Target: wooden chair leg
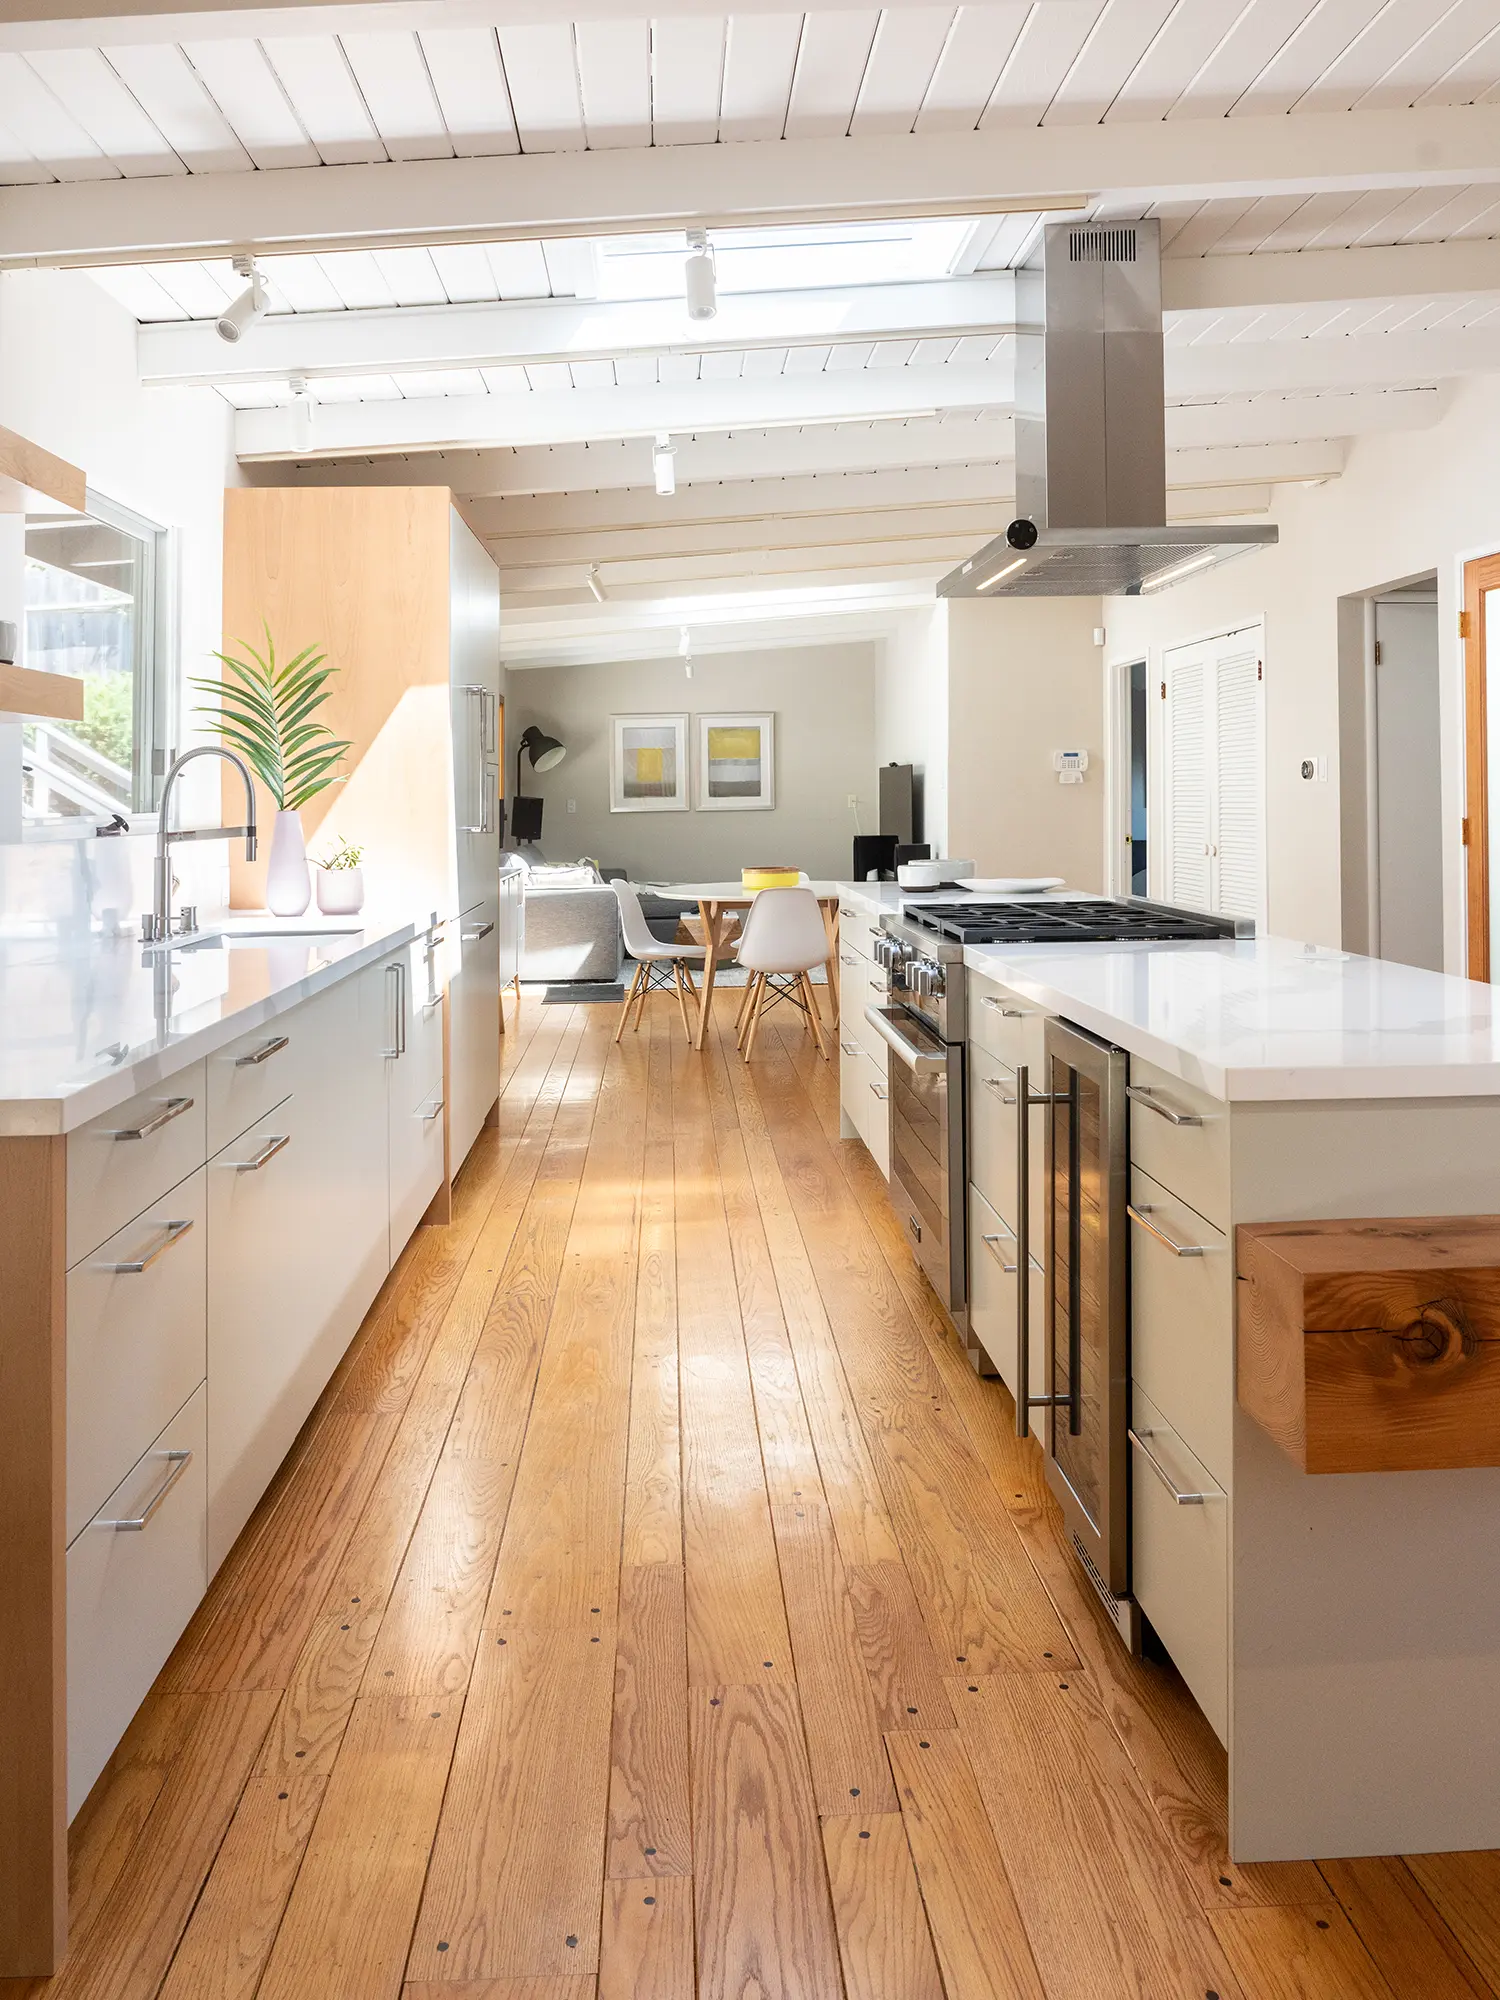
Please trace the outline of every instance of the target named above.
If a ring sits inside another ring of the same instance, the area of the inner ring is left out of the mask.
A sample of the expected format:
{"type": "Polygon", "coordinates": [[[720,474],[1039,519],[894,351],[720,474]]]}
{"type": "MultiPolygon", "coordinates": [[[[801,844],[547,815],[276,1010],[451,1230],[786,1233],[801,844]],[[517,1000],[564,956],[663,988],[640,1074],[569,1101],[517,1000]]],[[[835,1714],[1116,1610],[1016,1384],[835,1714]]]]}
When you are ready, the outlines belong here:
{"type": "Polygon", "coordinates": [[[751,1060],[764,1004],[769,985],[768,977],[761,973],[757,988],[756,1001],[749,1018],[743,1052],[744,1059],[747,1063],[751,1060]]]}
{"type": "Polygon", "coordinates": [[[683,968],[680,960],[672,960],[675,989],[685,1034],[690,1044],[692,1039],[692,1024],[689,1013],[687,999],[683,981],[683,968]]]}
{"type": "Polygon", "coordinates": [[[620,1019],[614,1039],[616,1045],[620,1042],[641,980],[644,968],[638,963],[632,983],[623,1003],[620,1019]]]}
{"type": "Polygon", "coordinates": [[[762,975],[752,970],[748,977],[744,995],[738,1013],[736,1025],[736,1046],[743,1052],[744,1041],[759,985],[762,975]]]}
{"type": "Polygon", "coordinates": [[[652,981],[652,972],[650,963],[642,965],[642,976],[637,997],[633,1032],[639,1032],[646,1000],[650,993],[652,981]]]}
{"type": "Polygon", "coordinates": [[[809,974],[802,973],[801,982],[806,999],[807,1016],[819,1053],[826,1062],[830,1059],[815,991],[809,974]]]}

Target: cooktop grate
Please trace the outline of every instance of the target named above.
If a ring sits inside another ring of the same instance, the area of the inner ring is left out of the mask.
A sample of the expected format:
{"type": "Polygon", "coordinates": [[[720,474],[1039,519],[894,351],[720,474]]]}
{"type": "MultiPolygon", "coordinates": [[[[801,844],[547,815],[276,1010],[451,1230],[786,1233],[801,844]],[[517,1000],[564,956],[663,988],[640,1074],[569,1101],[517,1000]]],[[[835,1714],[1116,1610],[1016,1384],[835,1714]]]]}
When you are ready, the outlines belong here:
{"type": "Polygon", "coordinates": [[[1136,900],[1098,899],[1053,902],[956,903],[909,906],[904,914],[905,923],[961,944],[1214,940],[1236,935],[1233,919],[1136,900]]]}

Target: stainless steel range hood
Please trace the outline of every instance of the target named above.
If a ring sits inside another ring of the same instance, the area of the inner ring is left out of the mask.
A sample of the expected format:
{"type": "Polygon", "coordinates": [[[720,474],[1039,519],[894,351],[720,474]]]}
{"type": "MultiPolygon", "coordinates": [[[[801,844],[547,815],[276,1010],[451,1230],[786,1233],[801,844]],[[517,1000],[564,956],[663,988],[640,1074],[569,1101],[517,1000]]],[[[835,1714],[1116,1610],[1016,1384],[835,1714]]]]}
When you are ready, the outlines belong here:
{"type": "Polygon", "coordinates": [[[1045,229],[1042,268],[1017,272],[1016,521],[937,586],[943,596],[1085,596],[1152,592],[1251,548],[1276,544],[1276,526],[1166,526],[1165,419],[1159,223],[1061,224],[1045,229]]]}

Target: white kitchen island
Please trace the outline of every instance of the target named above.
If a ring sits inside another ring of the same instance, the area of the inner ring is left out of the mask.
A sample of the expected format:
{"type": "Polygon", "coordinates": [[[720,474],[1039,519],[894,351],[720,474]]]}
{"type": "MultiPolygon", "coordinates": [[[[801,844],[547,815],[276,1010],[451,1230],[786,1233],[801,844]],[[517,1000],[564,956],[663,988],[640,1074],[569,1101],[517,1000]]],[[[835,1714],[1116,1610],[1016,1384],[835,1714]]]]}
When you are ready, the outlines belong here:
{"type": "MultiPolygon", "coordinates": [[[[447,1156],[444,1018],[453,953],[441,930],[401,917],[323,929],[252,917],[156,951],[116,934],[0,938],[0,1538],[0,1973],[44,1972],[66,1947],[66,1829],[297,1434],[411,1233],[462,1158],[447,1156]]],[[[472,1086],[498,1093],[498,1062],[472,1086]]]]}
{"type": "MultiPolygon", "coordinates": [[[[1057,1015],[1130,1053],[1132,1420],[1157,1462],[1132,1454],[1133,1591],[1229,1749],[1231,1851],[1241,1861],[1497,1847],[1500,1833],[1500,1468],[1309,1474],[1237,1402],[1236,1348],[1246,1280],[1236,1280],[1236,1230],[1249,1223],[1491,1215],[1500,1210],[1500,1034],[1490,987],[1276,939],[1212,944],[969,948],[971,1015],[995,1023],[972,1048],[978,1065],[1029,1063],[1040,1080],[1045,1019],[1057,1015]],[[1208,1498],[1175,1505],[1172,1491],[1208,1498]]],[[[999,1344],[1006,1319],[997,1308],[986,1323],[999,1344]]]]}

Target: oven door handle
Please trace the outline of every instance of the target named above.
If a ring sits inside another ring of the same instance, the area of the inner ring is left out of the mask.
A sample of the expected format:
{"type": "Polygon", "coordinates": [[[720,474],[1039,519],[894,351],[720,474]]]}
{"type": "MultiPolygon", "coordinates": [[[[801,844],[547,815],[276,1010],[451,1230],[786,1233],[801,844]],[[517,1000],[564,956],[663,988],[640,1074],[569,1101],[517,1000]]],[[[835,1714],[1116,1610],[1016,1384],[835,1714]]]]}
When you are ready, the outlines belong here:
{"type": "Polygon", "coordinates": [[[921,1047],[902,1034],[891,1018],[890,1011],[866,1006],[865,1018],[904,1065],[917,1075],[934,1075],[946,1072],[949,1058],[946,1052],[935,1053],[921,1047]]]}
{"type": "Polygon", "coordinates": [[[1070,1430],[1077,1428],[1074,1414],[1076,1390],[1033,1396],[1030,1391],[1030,1271],[1035,1262],[1030,1250],[1030,1108],[1068,1101],[1069,1092],[1032,1092],[1029,1082],[1029,1065],[1020,1065],[1015,1070],[1017,1108],[1017,1228],[1015,1233],[1020,1274],[1017,1302],[1017,1359],[1015,1405],[1015,1427],[1018,1438],[1031,1435],[1030,1410],[1038,1408],[1066,1407],[1070,1414],[1070,1430]]]}

